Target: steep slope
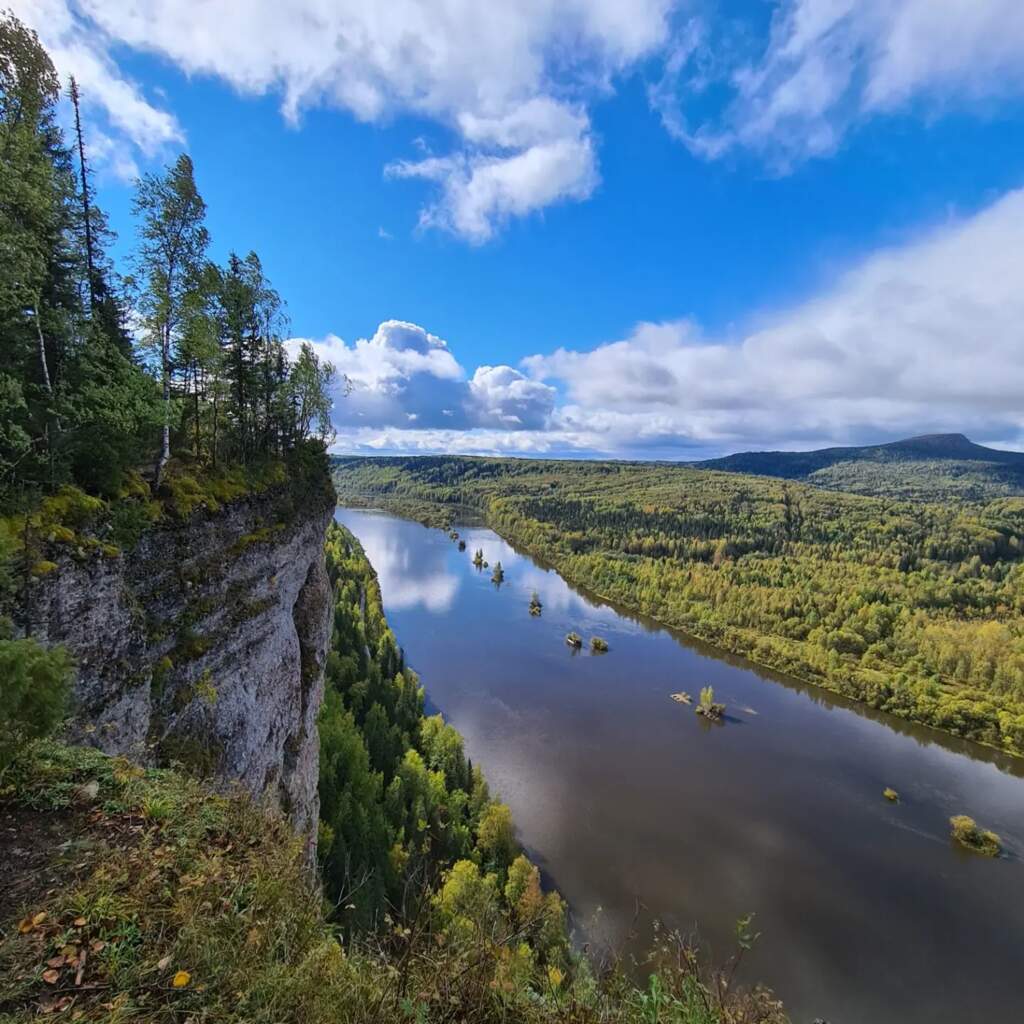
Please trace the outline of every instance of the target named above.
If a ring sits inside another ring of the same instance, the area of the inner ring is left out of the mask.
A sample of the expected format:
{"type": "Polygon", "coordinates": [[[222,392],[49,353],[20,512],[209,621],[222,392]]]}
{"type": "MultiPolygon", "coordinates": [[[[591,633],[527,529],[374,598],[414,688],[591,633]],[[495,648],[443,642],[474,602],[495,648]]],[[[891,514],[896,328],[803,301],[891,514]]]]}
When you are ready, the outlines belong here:
{"type": "Polygon", "coordinates": [[[992,449],[974,443],[962,434],[931,434],[874,446],[836,447],[805,452],[764,451],[739,453],[722,458],[693,463],[699,468],[754,474],[802,481],[830,489],[910,499],[939,500],[952,497],[978,501],[1024,493],[1024,453],[992,449]]]}
{"type": "Polygon", "coordinates": [[[330,632],[330,589],[324,566],[323,541],[333,506],[333,493],[321,473],[284,479],[264,490],[202,505],[183,517],[164,516],[126,551],[60,527],[51,533],[16,615],[19,628],[47,645],[62,644],[77,661],[68,739],[148,765],[177,764],[226,788],[241,784],[248,792],[283,809],[296,829],[314,841],[318,812],[316,719],[322,697],[323,669],[330,632]]]}

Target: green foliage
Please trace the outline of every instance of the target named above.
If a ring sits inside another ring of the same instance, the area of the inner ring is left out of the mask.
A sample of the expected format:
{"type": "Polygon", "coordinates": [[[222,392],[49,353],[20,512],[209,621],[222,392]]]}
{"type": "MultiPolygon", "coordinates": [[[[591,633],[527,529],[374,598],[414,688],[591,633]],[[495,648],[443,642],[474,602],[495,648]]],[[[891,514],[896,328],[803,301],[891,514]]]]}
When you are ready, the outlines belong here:
{"type": "Polygon", "coordinates": [[[62,648],[46,649],[30,638],[13,640],[0,638],[0,780],[20,750],[31,741],[47,735],[59,724],[65,712],[73,666],[70,658],[62,648]]]}
{"type": "Polygon", "coordinates": [[[695,709],[695,713],[713,721],[720,721],[724,715],[725,709],[725,705],[714,701],[714,692],[711,686],[701,688],[699,701],[695,709]]]}
{"type": "Polygon", "coordinates": [[[604,653],[608,651],[609,647],[607,641],[600,637],[596,636],[590,638],[590,650],[596,653],[604,653]]]}
{"type": "Polygon", "coordinates": [[[475,508],[502,535],[553,565],[569,582],[764,665],[862,701],[893,714],[1016,753],[1024,753],[1024,499],[1004,497],[981,506],[911,503],[836,493],[779,480],[670,465],[433,457],[336,460],[334,476],[342,500],[388,505],[394,500],[475,508]]]}
{"type": "MultiPolygon", "coordinates": [[[[160,480],[173,453],[189,454],[193,464],[168,483],[170,504],[187,510],[204,500],[202,479],[213,468],[284,457],[312,441],[322,449],[329,438],[333,369],[306,346],[290,361],[283,348],[283,302],[266,279],[257,255],[231,256],[224,270],[207,262],[206,210],[189,156],[182,155],[160,173],[146,174],[136,185],[137,242],[132,277],[121,280],[105,254],[112,237],[93,198],[78,107],[79,89],[72,87],[77,145],[74,157],[55,118],[60,86],[53,64],[36,36],[9,13],[0,15],[0,357],[0,511],[13,514],[32,509],[42,496],[68,484],[113,501],[140,467],[160,480]],[[124,324],[129,307],[140,315],[140,343],[136,348],[124,324]]],[[[136,539],[145,523],[136,509],[123,509],[117,519],[121,536],[136,539]]]]}
{"type": "Polygon", "coordinates": [[[65,482],[75,482],[92,491],[107,493],[115,488],[122,468],[140,455],[152,433],[155,394],[150,381],[130,357],[121,326],[120,303],[102,249],[105,234],[100,213],[81,202],[71,159],[54,116],[60,87],[52,63],[36,37],[11,15],[0,17],[0,238],[0,367],[0,505],[12,507],[65,482]],[[91,227],[88,259],[82,229],[87,218],[91,227]]]}
{"type": "Polygon", "coordinates": [[[321,814],[330,843],[319,851],[328,888],[343,911],[340,918],[347,927],[378,928],[389,911],[409,913],[410,892],[432,890],[458,861],[467,861],[493,876],[498,908],[507,915],[511,908],[499,900],[509,867],[519,852],[509,807],[491,800],[481,774],[468,763],[459,733],[439,715],[424,716],[422,691],[385,620],[377,580],[357,540],[343,528],[332,523],[326,545],[328,573],[335,597],[333,641],[326,669],[326,695],[320,719],[321,757],[321,814]]]}
{"type": "Polygon", "coordinates": [[[1001,844],[1000,837],[993,832],[982,829],[978,826],[974,819],[966,815],[957,815],[950,818],[951,834],[956,841],[971,850],[985,856],[993,857],[998,856],[1001,851],[1001,844]]]}
{"type": "Polygon", "coordinates": [[[651,975],[642,991],[617,967],[597,972],[581,959],[557,961],[546,951],[547,933],[562,935],[564,909],[554,893],[543,895],[536,866],[517,856],[503,888],[494,873],[465,857],[455,861],[413,917],[372,934],[341,937],[326,919],[319,887],[311,885],[302,840],[251,800],[213,795],[195,779],[170,770],[146,770],[90,749],[65,747],[44,741],[26,750],[9,771],[5,809],[29,827],[35,812],[61,816],[66,843],[54,850],[48,869],[19,889],[21,902],[0,925],[0,999],[5,1023],[27,1024],[45,1013],[60,1018],[145,1024],[192,1019],[218,1024],[379,1024],[382,1020],[484,1024],[786,1024],[781,1008],[765,991],[743,992],[732,979],[743,946],[724,972],[708,972],[675,936],[661,936],[642,968],[651,975]],[[74,871],[61,858],[65,849],[73,849],[74,871]],[[74,810],[89,801],[88,815],[74,810]],[[57,972],[47,981],[42,966],[57,972]]]}

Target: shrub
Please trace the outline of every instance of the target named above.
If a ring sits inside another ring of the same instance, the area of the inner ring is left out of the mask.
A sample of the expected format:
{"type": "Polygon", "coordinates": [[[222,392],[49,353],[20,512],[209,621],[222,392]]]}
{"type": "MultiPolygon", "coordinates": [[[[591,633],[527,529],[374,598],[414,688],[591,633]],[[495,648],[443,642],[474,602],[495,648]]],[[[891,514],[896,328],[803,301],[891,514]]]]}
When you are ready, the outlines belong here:
{"type": "Polygon", "coordinates": [[[979,828],[975,820],[966,815],[957,815],[950,818],[951,833],[954,839],[962,845],[985,856],[997,856],[1001,850],[1001,844],[1000,837],[993,832],[979,828]]]}
{"type": "Polygon", "coordinates": [[[61,720],[65,711],[73,664],[71,658],[63,648],[45,649],[32,639],[0,640],[0,778],[24,745],[51,732],[61,720]]]}

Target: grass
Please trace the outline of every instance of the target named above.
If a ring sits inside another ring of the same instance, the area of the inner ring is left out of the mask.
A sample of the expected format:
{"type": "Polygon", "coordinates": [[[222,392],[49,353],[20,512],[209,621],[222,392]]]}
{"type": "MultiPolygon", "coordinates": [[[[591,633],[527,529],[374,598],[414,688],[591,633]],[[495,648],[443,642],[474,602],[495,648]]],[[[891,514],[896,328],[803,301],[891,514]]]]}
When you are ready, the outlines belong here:
{"type": "MultiPolygon", "coordinates": [[[[0,810],[19,815],[27,835],[33,818],[57,820],[47,871],[35,864],[15,906],[0,898],[0,1022],[22,1024],[48,1014],[58,1019],[149,1024],[189,1021],[206,1024],[377,1024],[382,1021],[499,1024],[783,1024],[780,1006],[763,990],[745,994],[729,982],[743,949],[725,973],[706,976],[691,949],[667,934],[660,939],[646,965],[651,980],[639,990],[623,971],[596,972],[581,959],[566,972],[538,968],[517,936],[494,935],[474,926],[467,938],[441,929],[427,907],[426,915],[380,934],[344,941],[329,924],[300,839],[249,799],[213,795],[195,780],[168,770],[145,770],[95,751],[40,741],[15,761],[0,792],[0,810]]],[[[18,838],[0,837],[0,857],[9,858],[18,838]]]]}

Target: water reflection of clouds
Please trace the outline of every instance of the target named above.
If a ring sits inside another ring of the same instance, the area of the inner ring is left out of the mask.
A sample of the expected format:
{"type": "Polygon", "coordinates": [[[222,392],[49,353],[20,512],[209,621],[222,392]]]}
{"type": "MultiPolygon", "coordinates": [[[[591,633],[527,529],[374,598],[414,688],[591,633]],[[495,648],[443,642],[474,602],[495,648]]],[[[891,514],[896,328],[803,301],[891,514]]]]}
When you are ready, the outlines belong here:
{"type": "Polygon", "coordinates": [[[386,606],[390,610],[402,610],[419,607],[435,614],[442,614],[450,610],[460,587],[461,577],[447,569],[442,549],[436,553],[425,546],[418,547],[414,558],[412,550],[389,521],[365,514],[360,519],[357,533],[367,556],[376,571],[386,606]]]}

